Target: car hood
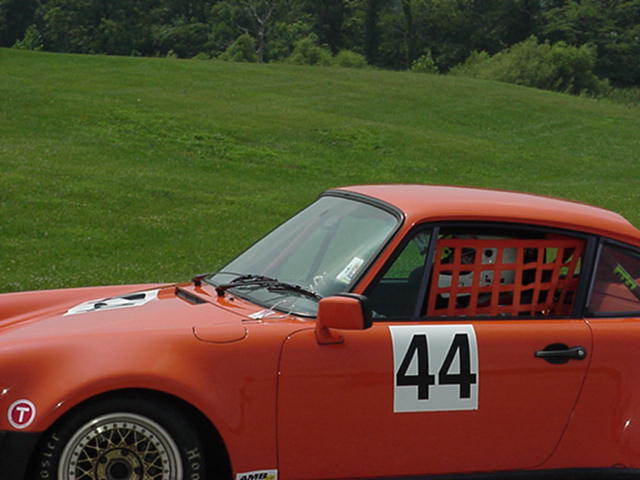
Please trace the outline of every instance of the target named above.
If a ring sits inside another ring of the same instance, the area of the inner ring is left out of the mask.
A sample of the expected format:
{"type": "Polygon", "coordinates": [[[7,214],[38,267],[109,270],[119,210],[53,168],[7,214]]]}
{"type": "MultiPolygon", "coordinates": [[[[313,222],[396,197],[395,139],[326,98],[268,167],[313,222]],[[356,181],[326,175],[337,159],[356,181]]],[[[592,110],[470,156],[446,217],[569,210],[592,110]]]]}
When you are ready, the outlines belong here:
{"type": "Polygon", "coordinates": [[[252,314],[259,313],[263,308],[238,299],[218,297],[211,288],[196,287],[190,284],[146,284],[12,293],[0,295],[0,336],[3,340],[9,338],[16,340],[23,338],[86,335],[117,332],[127,333],[173,329],[189,329],[199,340],[217,343],[236,341],[245,337],[247,332],[242,322],[253,321],[252,314]]]}

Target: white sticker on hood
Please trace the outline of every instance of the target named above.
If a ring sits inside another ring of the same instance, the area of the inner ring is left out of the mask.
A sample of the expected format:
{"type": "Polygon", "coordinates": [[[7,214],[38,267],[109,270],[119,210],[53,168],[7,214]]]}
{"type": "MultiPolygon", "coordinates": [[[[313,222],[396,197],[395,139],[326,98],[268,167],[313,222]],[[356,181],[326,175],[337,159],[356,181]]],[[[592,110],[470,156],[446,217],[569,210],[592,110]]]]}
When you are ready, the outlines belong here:
{"type": "Polygon", "coordinates": [[[132,293],[113,297],[88,301],[71,308],[64,315],[69,315],[94,312],[99,311],[142,306],[151,301],[157,299],[159,289],[132,293]]]}

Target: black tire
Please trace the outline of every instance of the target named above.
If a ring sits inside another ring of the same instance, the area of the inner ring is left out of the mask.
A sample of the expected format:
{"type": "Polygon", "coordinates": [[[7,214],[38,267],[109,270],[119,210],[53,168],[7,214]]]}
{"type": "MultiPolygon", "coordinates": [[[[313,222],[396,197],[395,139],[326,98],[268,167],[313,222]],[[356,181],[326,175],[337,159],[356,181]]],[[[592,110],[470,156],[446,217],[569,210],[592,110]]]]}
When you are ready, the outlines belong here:
{"type": "Polygon", "coordinates": [[[171,403],[153,401],[141,396],[132,395],[125,397],[113,397],[100,399],[72,412],[45,434],[36,454],[31,478],[43,480],[206,480],[204,449],[196,429],[179,410],[173,409],[171,403]]]}

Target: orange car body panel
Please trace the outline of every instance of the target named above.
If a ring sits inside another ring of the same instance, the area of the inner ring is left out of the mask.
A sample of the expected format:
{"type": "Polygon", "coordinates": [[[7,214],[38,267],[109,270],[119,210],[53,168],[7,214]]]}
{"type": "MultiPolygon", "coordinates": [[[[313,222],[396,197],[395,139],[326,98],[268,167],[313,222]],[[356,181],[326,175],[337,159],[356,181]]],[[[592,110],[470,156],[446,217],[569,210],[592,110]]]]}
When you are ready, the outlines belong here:
{"type": "MultiPolygon", "coordinates": [[[[480,360],[478,408],[470,411],[396,413],[393,404],[393,355],[389,327],[409,324],[378,321],[368,330],[341,331],[344,343],[318,344],[314,319],[271,312],[261,318],[262,307],[228,294],[220,297],[209,284],[123,286],[5,294],[0,297],[0,430],[12,430],[5,412],[17,399],[28,399],[37,406],[37,418],[23,431],[42,432],[77,405],[99,394],[124,389],[149,389],[178,397],[202,412],[218,430],[226,446],[234,473],[278,468],[280,479],[310,479],[413,475],[422,472],[433,473],[623,465],[640,468],[640,318],[536,320],[467,320],[476,332],[480,360]],[[159,289],[157,300],[137,308],[65,315],[69,308],[86,301],[130,292],[159,289]],[[584,345],[589,352],[588,360],[555,367],[532,356],[550,330],[565,343],[584,345]],[[180,298],[177,290],[198,299],[196,303],[180,298]]],[[[402,212],[405,221],[352,291],[363,293],[414,225],[445,220],[461,220],[521,223],[578,231],[640,246],[640,232],[619,215],[596,207],[544,197],[489,190],[411,185],[346,187],[338,190],[341,194],[365,196],[394,206],[402,212]]]]}
{"type": "MultiPolygon", "coordinates": [[[[62,317],[66,309],[48,310],[46,319],[33,318],[9,326],[1,332],[9,347],[0,348],[5,374],[2,383],[11,386],[0,397],[0,410],[5,411],[16,398],[27,398],[37,406],[37,417],[26,431],[43,431],[71,408],[90,398],[107,392],[126,389],[146,389],[167,393],[188,402],[210,418],[223,438],[238,471],[249,471],[276,464],[276,447],[274,442],[277,374],[281,343],[290,333],[307,326],[310,321],[294,319],[265,324],[246,316],[263,308],[239,300],[218,299],[210,287],[195,289],[189,285],[180,286],[211,301],[193,306],[175,296],[175,286],[166,287],[160,291],[159,300],[146,305],[143,311],[129,308],[124,316],[118,309],[62,317]],[[266,330],[268,335],[252,335],[251,330],[256,327],[266,330]],[[12,349],[20,350],[20,356],[11,356],[12,349]],[[208,296],[201,293],[209,289],[208,296]]],[[[11,429],[4,414],[0,419],[0,430],[11,429]]],[[[111,290],[90,289],[98,298],[111,290]]],[[[131,292],[136,290],[119,287],[113,293],[131,292]]],[[[97,298],[81,292],[83,299],[97,298]]],[[[15,294],[5,294],[8,301],[15,294]]]]}
{"type": "Polygon", "coordinates": [[[304,331],[292,335],[285,344],[282,357],[279,402],[279,435],[280,471],[285,478],[311,479],[414,475],[418,472],[441,473],[481,470],[488,471],[539,467],[551,454],[564,431],[586,373],[587,362],[570,363],[558,375],[548,363],[534,359],[533,352],[548,336],[550,331],[570,344],[591,345],[589,328],[580,320],[538,322],[519,321],[513,322],[485,321],[473,322],[482,359],[479,376],[480,392],[478,409],[469,411],[394,413],[392,383],[393,362],[387,322],[377,322],[370,330],[345,333],[344,344],[329,346],[318,345],[312,332],[304,331]],[[303,462],[294,454],[298,451],[314,451],[303,462]],[[363,465],[361,453],[365,448],[368,461],[363,465]]]}

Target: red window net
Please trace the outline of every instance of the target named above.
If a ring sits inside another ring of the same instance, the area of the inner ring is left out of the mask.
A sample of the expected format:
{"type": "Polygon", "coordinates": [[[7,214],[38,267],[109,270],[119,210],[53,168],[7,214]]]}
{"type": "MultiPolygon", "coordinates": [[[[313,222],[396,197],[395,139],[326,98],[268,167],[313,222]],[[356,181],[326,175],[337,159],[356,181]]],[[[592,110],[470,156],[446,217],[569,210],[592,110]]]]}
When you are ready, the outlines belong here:
{"type": "Polygon", "coordinates": [[[584,241],[562,237],[558,238],[530,239],[442,238],[438,240],[427,308],[427,316],[542,316],[570,314],[577,286],[580,261],[583,253],[584,241]]]}

